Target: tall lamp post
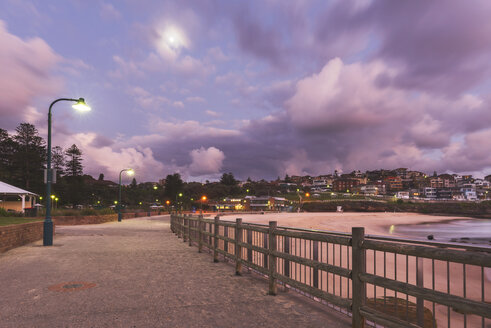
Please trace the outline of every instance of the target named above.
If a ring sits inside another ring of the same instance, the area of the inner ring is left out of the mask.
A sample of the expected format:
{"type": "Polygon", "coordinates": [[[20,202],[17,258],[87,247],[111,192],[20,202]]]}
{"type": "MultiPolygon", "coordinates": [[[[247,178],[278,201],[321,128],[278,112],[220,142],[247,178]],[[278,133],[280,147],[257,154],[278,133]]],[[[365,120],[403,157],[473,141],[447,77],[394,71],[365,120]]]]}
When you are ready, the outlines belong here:
{"type": "Polygon", "coordinates": [[[121,205],[122,207],[121,200],[121,186],[122,176],[121,178],[122,173],[126,171],[129,176],[130,174],[130,176],[134,174],[134,170],[130,168],[128,168],[120,171],[119,176],[119,188],[118,205],[117,203],[118,209],[118,222],[121,222],[122,220],[121,205]]]}
{"type": "Polygon", "coordinates": [[[51,103],[49,107],[48,118],[48,133],[47,156],[47,171],[46,194],[46,213],[43,230],[43,246],[53,246],[53,224],[51,216],[51,206],[52,202],[51,195],[52,174],[51,165],[51,132],[52,112],[52,108],[54,104],[60,101],[67,101],[76,102],[76,104],[72,105],[73,108],[80,111],[90,111],[91,108],[86,104],[84,98],[75,99],[69,98],[59,98],[51,103]]]}

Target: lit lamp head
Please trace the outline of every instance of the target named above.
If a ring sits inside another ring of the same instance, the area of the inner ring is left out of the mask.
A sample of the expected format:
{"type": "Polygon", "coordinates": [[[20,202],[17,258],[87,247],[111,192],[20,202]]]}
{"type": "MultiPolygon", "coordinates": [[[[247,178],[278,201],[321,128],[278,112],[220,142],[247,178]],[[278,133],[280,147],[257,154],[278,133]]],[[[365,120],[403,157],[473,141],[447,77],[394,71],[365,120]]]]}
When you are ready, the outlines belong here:
{"type": "Polygon", "coordinates": [[[202,196],[202,201],[206,201],[207,197],[206,196],[202,196]]]}
{"type": "Polygon", "coordinates": [[[127,169],[126,171],[127,175],[132,176],[134,175],[135,171],[132,169],[127,169]]]}
{"type": "Polygon", "coordinates": [[[91,109],[85,102],[84,98],[79,98],[76,104],[72,105],[72,109],[73,108],[79,111],[83,112],[87,112],[91,110],[91,109]]]}
{"type": "Polygon", "coordinates": [[[179,193],[178,196],[181,197],[184,195],[181,193],[179,193]]]}

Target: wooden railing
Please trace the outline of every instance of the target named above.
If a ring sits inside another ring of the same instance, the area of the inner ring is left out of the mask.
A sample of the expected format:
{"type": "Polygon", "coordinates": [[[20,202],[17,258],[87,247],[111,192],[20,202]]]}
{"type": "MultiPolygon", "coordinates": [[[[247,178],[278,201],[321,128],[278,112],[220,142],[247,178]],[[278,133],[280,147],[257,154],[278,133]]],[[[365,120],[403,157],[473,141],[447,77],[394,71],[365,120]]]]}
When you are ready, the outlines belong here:
{"type": "Polygon", "coordinates": [[[364,228],[353,228],[351,234],[281,227],[273,220],[268,225],[244,223],[240,218],[236,222],[185,215],[171,215],[171,230],[190,245],[197,245],[199,253],[206,247],[213,255],[213,261],[218,262],[220,254],[226,261],[235,262],[235,273],[239,276],[244,268],[260,273],[269,280],[268,294],[276,295],[278,285],[295,290],[352,317],[353,327],[362,327],[366,325],[392,327],[440,327],[444,326],[487,327],[491,324],[490,283],[485,271],[491,269],[491,248],[365,235],[364,228]]]}

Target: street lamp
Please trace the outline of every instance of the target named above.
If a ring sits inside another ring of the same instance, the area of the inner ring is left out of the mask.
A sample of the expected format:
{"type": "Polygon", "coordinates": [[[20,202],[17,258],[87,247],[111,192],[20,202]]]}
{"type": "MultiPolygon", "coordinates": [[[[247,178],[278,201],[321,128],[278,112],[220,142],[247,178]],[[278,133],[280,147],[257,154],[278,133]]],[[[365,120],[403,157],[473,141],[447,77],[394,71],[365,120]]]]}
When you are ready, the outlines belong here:
{"type": "Polygon", "coordinates": [[[201,212],[202,214],[203,204],[207,199],[207,196],[203,195],[201,198],[201,212]]]}
{"type": "Polygon", "coordinates": [[[122,220],[121,205],[121,178],[122,180],[121,174],[126,171],[129,176],[130,174],[130,176],[134,174],[134,170],[130,168],[128,168],[120,171],[119,176],[119,189],[118,208],[118,222],[121,222],[122,220]]]}
{"type": "MultiPolygon", "coordinates": [[[[178,193],[177,195],[176,193],[176,214],[177,212],[177,208],[178,204],[180,204],[181,202],[178,203],[178,195],[180,198],[184,195],[182,193],[178,193]]],[[[182,210],[181,211],[182,213],[182,210]]]]}
{"type": "Polygon", "coordinates": [[[77,102],[72,107],[77,110],[87,112],[85,111],[90,111],[91,108],[86,104],[84,98],[75,99],[69,98],[59,98],[51,103],[49,107],[48,118],[48,124],[47,159],[47,171],[46,194],[46,214],[43,229],[43,246],[53,246],[53,223],[51,217],[51,206],[52,202],[50,197],[51,193],[52,176],[51,163],[51,130],[52,112],[52,108],[54,104],[60,101],[66,101],[77,102]]]}

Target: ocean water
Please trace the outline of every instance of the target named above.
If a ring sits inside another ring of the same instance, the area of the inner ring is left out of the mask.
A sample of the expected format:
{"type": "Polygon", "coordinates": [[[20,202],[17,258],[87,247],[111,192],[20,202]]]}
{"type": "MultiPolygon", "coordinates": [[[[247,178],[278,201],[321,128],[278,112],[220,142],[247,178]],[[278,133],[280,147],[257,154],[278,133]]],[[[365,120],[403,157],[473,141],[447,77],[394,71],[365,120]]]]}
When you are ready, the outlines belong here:
{"type": "Polygon", "coordinates": [[[428,235],[433,235],[433,241],[467,243],[481,245],[491,246],[491,219],[464,219],[462,220],[458,220],[436,223],[430,223],[411,225],[396,225],[389,228],[389,232],[394,233],[412,238],[423,239],[428,239],[428,235]]]}

